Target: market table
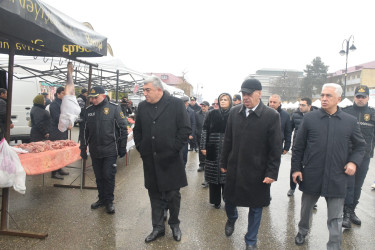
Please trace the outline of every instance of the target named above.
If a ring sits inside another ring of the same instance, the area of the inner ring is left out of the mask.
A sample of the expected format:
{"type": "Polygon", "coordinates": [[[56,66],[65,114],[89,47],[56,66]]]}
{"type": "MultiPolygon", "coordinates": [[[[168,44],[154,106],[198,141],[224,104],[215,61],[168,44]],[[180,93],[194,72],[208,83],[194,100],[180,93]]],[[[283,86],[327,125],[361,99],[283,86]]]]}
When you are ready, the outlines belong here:
{"type": "Polygon", "coordinates": [[[34,153],[20,154],[18,155],[20,159],[22,165],[27,175],[37,175],[46,173],[57,170],[66,166],[76,161],[81,159],[79,145],[71,147],[64,147],[66,148],[52,150],[38,153],[34,153]]]}

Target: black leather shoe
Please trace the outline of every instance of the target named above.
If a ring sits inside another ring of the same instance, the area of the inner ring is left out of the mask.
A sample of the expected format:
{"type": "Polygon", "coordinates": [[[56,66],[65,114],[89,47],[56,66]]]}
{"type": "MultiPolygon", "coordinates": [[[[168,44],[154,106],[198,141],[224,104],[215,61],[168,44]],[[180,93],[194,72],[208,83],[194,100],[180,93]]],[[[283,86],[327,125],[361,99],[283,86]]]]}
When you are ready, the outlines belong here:
{"type": "Polygon", "coordinates": [[[350,220],[353,224],[357,225],[361,225],[361,221],[357,216],[353,210],[351,210],[350,213],[350,220]]]}
{"type": "Polygon", "coordinates": [[[160,237],[165,235],[165,231],[163,230],[164,231],[159,231],[154,229],[151,233],[152,234],[148,235],[145,239],[145,242],[148,243],[153,241],[160,237]]]}
{"type": "Polygon", "coordinates": [[[53,174],[52,172],[51,178],[62,180],[65,178],[58,172],[54,172],[53,174]]]}
{"type": "Polygon", "coordinates": [[[221,208],[221,204],[220,203],[218,204],[214,204],[214,208],[219,209],[221,208]]]}
{"type": "Polygon", "coordinates": [[[189,148],[188,151],[193,151],[194,149],[193,148],[189,148]]]}
{"type": "Polygon", "coordinates": [[[303,235],[300,233],[298,233],[295,238],[295,244],[298,245],[303,245],[305,242],[305,235],[303,235]]]}
{"type": "Polygon", "coordinates": [[[254,245],[250,245],[246,244],[246,250],[250,250],[257,249],[257,245],[256,244],[254,245]]]}
{"type": "Polygon", "coordinates": [[[106,212],[109,214],[114,214],[115,212],[115,208],[113,204],[114,203],[108,203],[106,206],[106,212]]]}
{"type": "Polygon", "coordinates": [[[204,170],[203,167],[199,166],[197,170],[198,172],[202,172],[204,170]]]}
{"type": "Polygon", "coordinates": [[[181,231],[179,227],[179,225],[173,225],[175,226],[171,226],[171,228],[174,240],[179,241],[181,240],[181,235],[182,235],[181,231]]]}
{"type": "Polygon", "coordinates": [[[350,229],[351,227],[350,213],[350,209],[349,207],[344,205],[343,217],[342,226],[343,228],[350,229]]]}
{"type": "Polygon", "coordinates": [[[61,175],[69,175],[69,172],[65,170],[62,168],[58,170],[58,173],[61,175]]]}
{"type": "Polygon", "coordinates": [[[233,234],[235,227],[235,222],[236,221],[232,222],[229,220],[227,220],[225,227],[225,235],[227,236],[231,236],[233,234]]]}
{"type": "Polygon", "coordinates": [[[100,200],[96,201],[96,202],[91,204],[91,209],[96,209],[103,206],[105,204],[100,200]]]}

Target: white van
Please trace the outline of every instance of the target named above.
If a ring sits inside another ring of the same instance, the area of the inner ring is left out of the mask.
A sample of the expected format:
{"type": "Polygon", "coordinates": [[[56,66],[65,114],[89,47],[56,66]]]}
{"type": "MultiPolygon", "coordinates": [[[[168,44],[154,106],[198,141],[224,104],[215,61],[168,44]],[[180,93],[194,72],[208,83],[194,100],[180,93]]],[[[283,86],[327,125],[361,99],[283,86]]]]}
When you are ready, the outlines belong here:
{"type": "Polygon", "coordinates": [[[31,109],[33,105],[33,100],[35,96],[41,93],[40,86],[38,78],[33,78],[21,80],[14,77],[13,80],[12,102],[11,119],[14,125],[14,128],[10,130],[10,141],[14,140],[17,144],[17,140],[21,140],[23,143],[30,142],[30,133],[31,127],[29,127],[30,113],[31,109]]]}

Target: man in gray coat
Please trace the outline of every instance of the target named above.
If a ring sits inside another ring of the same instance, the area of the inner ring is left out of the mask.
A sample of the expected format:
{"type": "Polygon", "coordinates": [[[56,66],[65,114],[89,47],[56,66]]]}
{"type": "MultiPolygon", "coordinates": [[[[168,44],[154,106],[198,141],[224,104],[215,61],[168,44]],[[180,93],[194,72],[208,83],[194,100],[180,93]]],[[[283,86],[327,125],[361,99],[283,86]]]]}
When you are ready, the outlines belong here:
{"type": "Polygon", "coordinates": [[[225,208],[228,219],[225,226],[225,234],[229,236],[233,235],[235,223],[238,217],[237,206],[249,207],[248,224],[248,230],[245,236],[246,249],[256,249],[257,237],[262,215],[262,209],[270,204],[270,184],[277,180],[281,156],[281,140],[280,117],[276,111],[264,105],[260,99],[262,87],[261,83],[256,79],[247,79],[242,83],[241,90],[243,98],[243,105],[237,105],[230,110],[226,128],[220,164],[221,171],[226,173],[226,182],[224,192],[225,208]]]}
{"type": "Polygon", "coordinates": [[[337,105],[341,100],[342,89],[340,85],[333,83],[323,85],[321,96],[321,109],[306,114],[299,129],[293,149],[292,160],[292,176],[295,183],[299,182],[299,187],[302,192],[301,217],[298,226],[298,233],[295,238],[295,242],[298,246],[304,244],[309,228],[309,223],[313,207],[321,195],[326,198],[328,214],[327,224],[329,232],[329,240],[327,244],[327,249],[341,249],[342,233],[343,209],[347,186],[348,176],[354,175],[357,167],[361,165],[365,151],[366,144],[356,120],[356,118],[342,111],[337,105]]]}
{"type": "Polygon", "coordinates": [[[181,241],[181,232],[179,226],[179,215],[181,199],[180,188],[187,186],[187,179],[182,154],[182,150],[188,139],[188,137],[191,133],[189,118],[182,100],[169,95],[163,88],[161,81],[155,77],[150,77],[144,81],[143,89],[146,100],[139,104],[135,125],[133,132],[136,147],[140,154],[143,162],[145,186],[147,188],[151,204],[153,232],[144,239],[146,243],[156,240],[157,238],[165,235],[164,214],[164,209],[168,208],[170,212],[170,216],[168,223],[172,230],[173,238],[177,241],[181,241]]]}

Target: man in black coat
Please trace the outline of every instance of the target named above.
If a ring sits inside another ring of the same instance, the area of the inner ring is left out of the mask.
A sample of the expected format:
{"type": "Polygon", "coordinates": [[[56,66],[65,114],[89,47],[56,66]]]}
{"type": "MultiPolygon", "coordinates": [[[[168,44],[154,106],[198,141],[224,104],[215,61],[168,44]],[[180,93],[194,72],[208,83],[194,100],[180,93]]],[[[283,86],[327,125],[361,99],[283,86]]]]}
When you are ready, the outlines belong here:
{"type": "Polygon", "coordinates": [[[83,140],[84,126],[84,121],[83,123],[85,111],[87,100],[88,93],[87,89],[83,89],[82,88],[81,93],[77,98],[77,101],[81,109],[81,110],[78,121],[79,125],[79,141],[81,141],[83,140]]]}
{"type": "Polygon", "coordinates": [[[276,111],[264,105],[260,99],[262,87],[261,83],[256,79],[247,79],[242,84],[241,89],[243,100],[243,105],[237,105],[230,110],[225,133],[223,148],[221,155],[220,167],[222,172],[226,172],[226,182],[224,192],[225,208],[228,219],[225,226],[225,234],[228,236],[232,235],[236,221],[238,217],[237,206],[249,207],[248,224],[248,230],[245,236],[245,240],[247,249],[256,249],[257,237],[262,215],[262,209],[270,204],[270,184],[277,180],[281,156],[281,140],[280,117],[276,111]]]}
{"type": "Polygon", "coordinates": [[[365,151],[366,144],[363,138],[358,124],[354,117],[342,111],[337,105],[341,100],[342,89],[340,85],[333,83],[323,84],[321,95],[321,109],[306,114],[300,127],[293,147],[292,162],[293,182],[299,182],[299,189],[303,192],[302,196],[301,215],[300,221],[298,225],[298,233],[295,238],[295,242],[298,246],[304,244],[309,228],[310,219],[314,205],[318,200],[321,195],[326,198],[328,214],[327,224],[329,232],[329,240],[327,244],[327,249],[341,249],[342,233],[343,209],[347,188],[348,176],[354,175],[357,168],[361,165],[365,151]]]}
{"type": "MultiPolygon", "coordinates": [[[[0,140],[4,137],[6,126],[6,120],[7,102],[7,90],[2,88],[0,88],[0,140]]],[[[11,130],[14,126],[14,125],[11,120],[10,123],[10,128],[11,130]]]]}
{"type": "MultiPolygon", "coordinates": [[[[296,111],[292,113],[291,120],[291,128],[293,133],[293,129],[294,130],[293,139],[293,146],[294,144],[298,129],[300,125],[305,114],[311,111],[312,105],[311,107],[312,103],[311,99],[306,97],[307,98],[302,98],[299,102],[299,107],[296,111]]],[[[290,188],[287,194],[289,196],[293,196],[296,188],[296,183],[293,182],[292,173],[292,171],[290,171],[290,188]]]]}
{"type": "Polygon", "coordinates": [[[84,119],[84,135],[80,146],[82,159],[87,159],[87,145],[90,153],[98,191],[98,199],[95,203],[91,204],[91,209],[96,209],[105,205],[107,214],[115,214],[115,209],[113,204],[115,184],[115,175],[117,171],[117,155],[121,158],[126,155],[127,137],[128,135],[125,117],[119,105],[108,101],[105,94],[105,90],[100,86],[92,88],[88,96],[92,104],[86,108],[84,119]]]}
{"type": "MultiPolygon", "coordinates": [[[[192,131],[190,135],[189,136],[189,141],[191,142],[193,141],[195,146],[195,141],[196,121],[195,112],[189,105],[189,98],[185,96],[184,96],[180,99],[183,100],[186,108],[186,112],[187,112],[189,118],[190,124],[192,131]]],[[[187,161],[188,157],[188,144],[184,145],[183,154],[184,165],[186,166],[187,161]]]]}
{"type": "Polygon", "coordinates": [[[269,101],[269,106],[274,109],[280,114],[281,122],[281,132],[283,148],[282,153],[284,155],[289,151],[291,144],[291,140],[292,130],[290,121],[290,117],[288,113],[285,110],[281,109],[281,98],[278,94],[274,94],[270,96],[269,101]]]}
{"type": "MultiPolygon", "coordinates": [[[[50,134],[49,138],[51,141],[60,140],[67,140],[68,138],[68,131],[73,127],[69,127],[65,132],[61,132],[58,128],[60,113],[61,113],[60,109],[63,98],[65,94],[64,90],[66,89],[63,87],[58,87],[55,94],[55,98],[53,102],[49,105],[49,110],[51,118],[51,123],[50,134]]],[[[70,175],[68,174],[70,173],[62,168],[61,169],[54,171],[52,171],[52,173],[51,177],[53,178],[62,180],[63,178],[64,180],[63,175],[70,175]]]]}
{"type": "Polygon", "coordinates": [[[372,158],[374,153],[375,129],[375,109],[368,107],[369,95],[369,88],[364,85],[360,85],[355,89],[354,104],[351,106],[344,108],[343,111],[354,116],[357,120],[366,143],[366,152],[362,163],[356,172],[355,176],[351,177],[349,183],[346,196],[344,208],[343,227],[346,228],[351,228],[351,222],[357,225],[361,225],[361,220],[355,215],[355,209],[360,200],[361,190],[369,168],[370,158],[372,158]]]}
{"type": "MultiPolygon", "coordinates": [[[[191,109],[195,112],[193,113],[200,111],[201,109],[200,105],[198,105],[196,101],[197,99],[197,98],[193,96],[191,97],[190,98],[190,104],[188,104],[190,108],[191,109]]],[[[195,150],[197,153],[199,149],[197,146],[197,141],[195,136],[195,132],[194,134],[193,132],[194,138],[192,139],[189,138],[190,149],[188,150],[191,151],[195,150]]],[[[193,130],[193,127],[192,128],[193,130]]]]}
{"type": "Polygon", "coordinates": [[[167,206],[170,212],[170,217],[168,223],[172,230],[173,238],[177,241],[181,241],[181,231],[179,227],[180,222],[178,218],[181,200],[180,188],[187,186],[187,179],[182,154],[182,150],[188,139],[188,137],[191,133],[189,118],[182,100],[171,96],[163,90],[162,82],[157,77],[150,77],[144,81],[143,89],[146,100],[139,104],[136,119],[135,126],[133,130],[135,143],[136,147],[140,154],[143,162],[145,186],[149,195],[151,204],[153,232],[145,238],[146,243],[153,241],[159,237],[165,235],[164,214],[164,210],[167,206]]]}
{"type": "MultiPolygon", "coordinates": [[[[206,115],[207,117],[209,106],[210,106],[208,102],[207,101],[203,101],[200,105],[201,105],[201,110],[196,112],[196,139],[198,144],[198,148],[200,149],[200,143],[203,126],[206,115]]],[[[198,172],[204,171],[205,157],[200,150],[199,151],[199,163],[198,172]]],[[[207,183],[204,182],[202,185],[205,187],[206,187],[207,183]]]]}

